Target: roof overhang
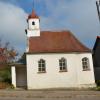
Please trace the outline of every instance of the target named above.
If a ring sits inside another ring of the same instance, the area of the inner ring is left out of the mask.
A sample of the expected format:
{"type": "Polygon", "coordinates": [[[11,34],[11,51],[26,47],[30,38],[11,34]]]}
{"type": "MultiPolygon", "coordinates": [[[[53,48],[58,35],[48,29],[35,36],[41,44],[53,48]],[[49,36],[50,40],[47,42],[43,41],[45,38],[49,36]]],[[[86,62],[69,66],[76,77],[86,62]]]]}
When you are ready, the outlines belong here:
{"type": "Polygon", "coordinates": [[[75,52],[28,52],[24,53],[27,55],[28,54],[75,54],[88,53],[92,53],[92,49],[91,51],[78,52],[77,51],[75,52]]]}

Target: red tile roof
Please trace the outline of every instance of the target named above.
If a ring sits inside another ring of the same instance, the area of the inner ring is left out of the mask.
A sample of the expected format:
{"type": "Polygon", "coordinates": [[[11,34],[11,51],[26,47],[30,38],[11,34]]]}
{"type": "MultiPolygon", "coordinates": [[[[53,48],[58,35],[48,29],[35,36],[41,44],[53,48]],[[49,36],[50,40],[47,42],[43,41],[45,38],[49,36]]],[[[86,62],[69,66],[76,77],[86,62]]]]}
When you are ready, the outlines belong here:
{"type": "Polygon", "coordinates": [[[35,18],[39,19],[39,18],[36,14],[34,10],[32,12],[28,17],[28,19],[35,18]]]}
{"type": "Polygon", "coordinates": [[[47,31],[43,31],[42,30],[41,35],[40,37],[30,37],[29,40],[29,53],[57,53],[72,52],[90,52],[91,50],[83,45],[70,31],[54,32],[47,31]]]}
{"type": "Polygon", "coordinates": [[[100,36],[97,36],[97,38],[100,38],[100,36]]]}

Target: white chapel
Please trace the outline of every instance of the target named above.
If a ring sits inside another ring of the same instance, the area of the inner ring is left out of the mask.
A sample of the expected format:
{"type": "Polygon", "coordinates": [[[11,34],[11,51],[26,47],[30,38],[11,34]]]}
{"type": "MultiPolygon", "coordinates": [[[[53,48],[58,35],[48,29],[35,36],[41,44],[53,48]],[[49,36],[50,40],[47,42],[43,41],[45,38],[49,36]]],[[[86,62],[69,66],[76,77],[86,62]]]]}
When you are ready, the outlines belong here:
{"type": "Polygon", "coordinates": [[[91,87],[95,87],[94,71],[93,67],[92,54],[91,50],[85,46],[69,31],[68,30],[64,31],[41,31],[40,28],[40,19],[33,10],[31,14],[28,17],[28,27],[26,31],[27,37],[27,41],[26,60],[26,67],[22,67],[12,66],[12,83],[15,87],[20,86],[26,86],[28,90],[29,89],[40,89],[59,88],[80,88],[84,87],[86,88],[91,87]]]}

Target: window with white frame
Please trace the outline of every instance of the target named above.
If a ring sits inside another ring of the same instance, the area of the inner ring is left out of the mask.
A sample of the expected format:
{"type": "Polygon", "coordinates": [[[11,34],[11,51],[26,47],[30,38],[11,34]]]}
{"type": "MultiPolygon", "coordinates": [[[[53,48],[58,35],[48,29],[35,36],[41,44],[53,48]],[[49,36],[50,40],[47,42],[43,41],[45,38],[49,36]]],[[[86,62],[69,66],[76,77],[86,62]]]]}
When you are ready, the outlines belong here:
{"type": "Polygon", "coordinates": [[[67,62],[65,58],[61,58],[60,60],[59,58],[59,68],[60,72],[68,71],[67,70],[67,62]]]}
{"type": "Polygon", "coordinates": [[[41,59],[38,61],[38,72],[42,73],[46,72],[46,65],[45,60],[41,59]]]}
{"type": "Polygon", "coordinates": [[[83,71],[90,70],[89,63],[89,59],[86,57],[85,56],[82,60],[83,71]]]}

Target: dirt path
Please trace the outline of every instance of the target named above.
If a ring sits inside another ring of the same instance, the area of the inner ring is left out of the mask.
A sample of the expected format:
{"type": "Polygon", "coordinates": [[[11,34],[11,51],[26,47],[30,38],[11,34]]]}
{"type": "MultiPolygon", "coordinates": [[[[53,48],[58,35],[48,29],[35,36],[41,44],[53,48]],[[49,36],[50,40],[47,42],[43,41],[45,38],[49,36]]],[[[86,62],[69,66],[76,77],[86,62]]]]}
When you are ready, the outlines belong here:
{"type": "Polygon", "coordinates": [[[36,91],[38,90],[32,91],[22,91],[6,90],[0,90],[0,100],[100,100],[100,92],[98,91],[76,91],[60,90],[40,90],[36,91]]]}

